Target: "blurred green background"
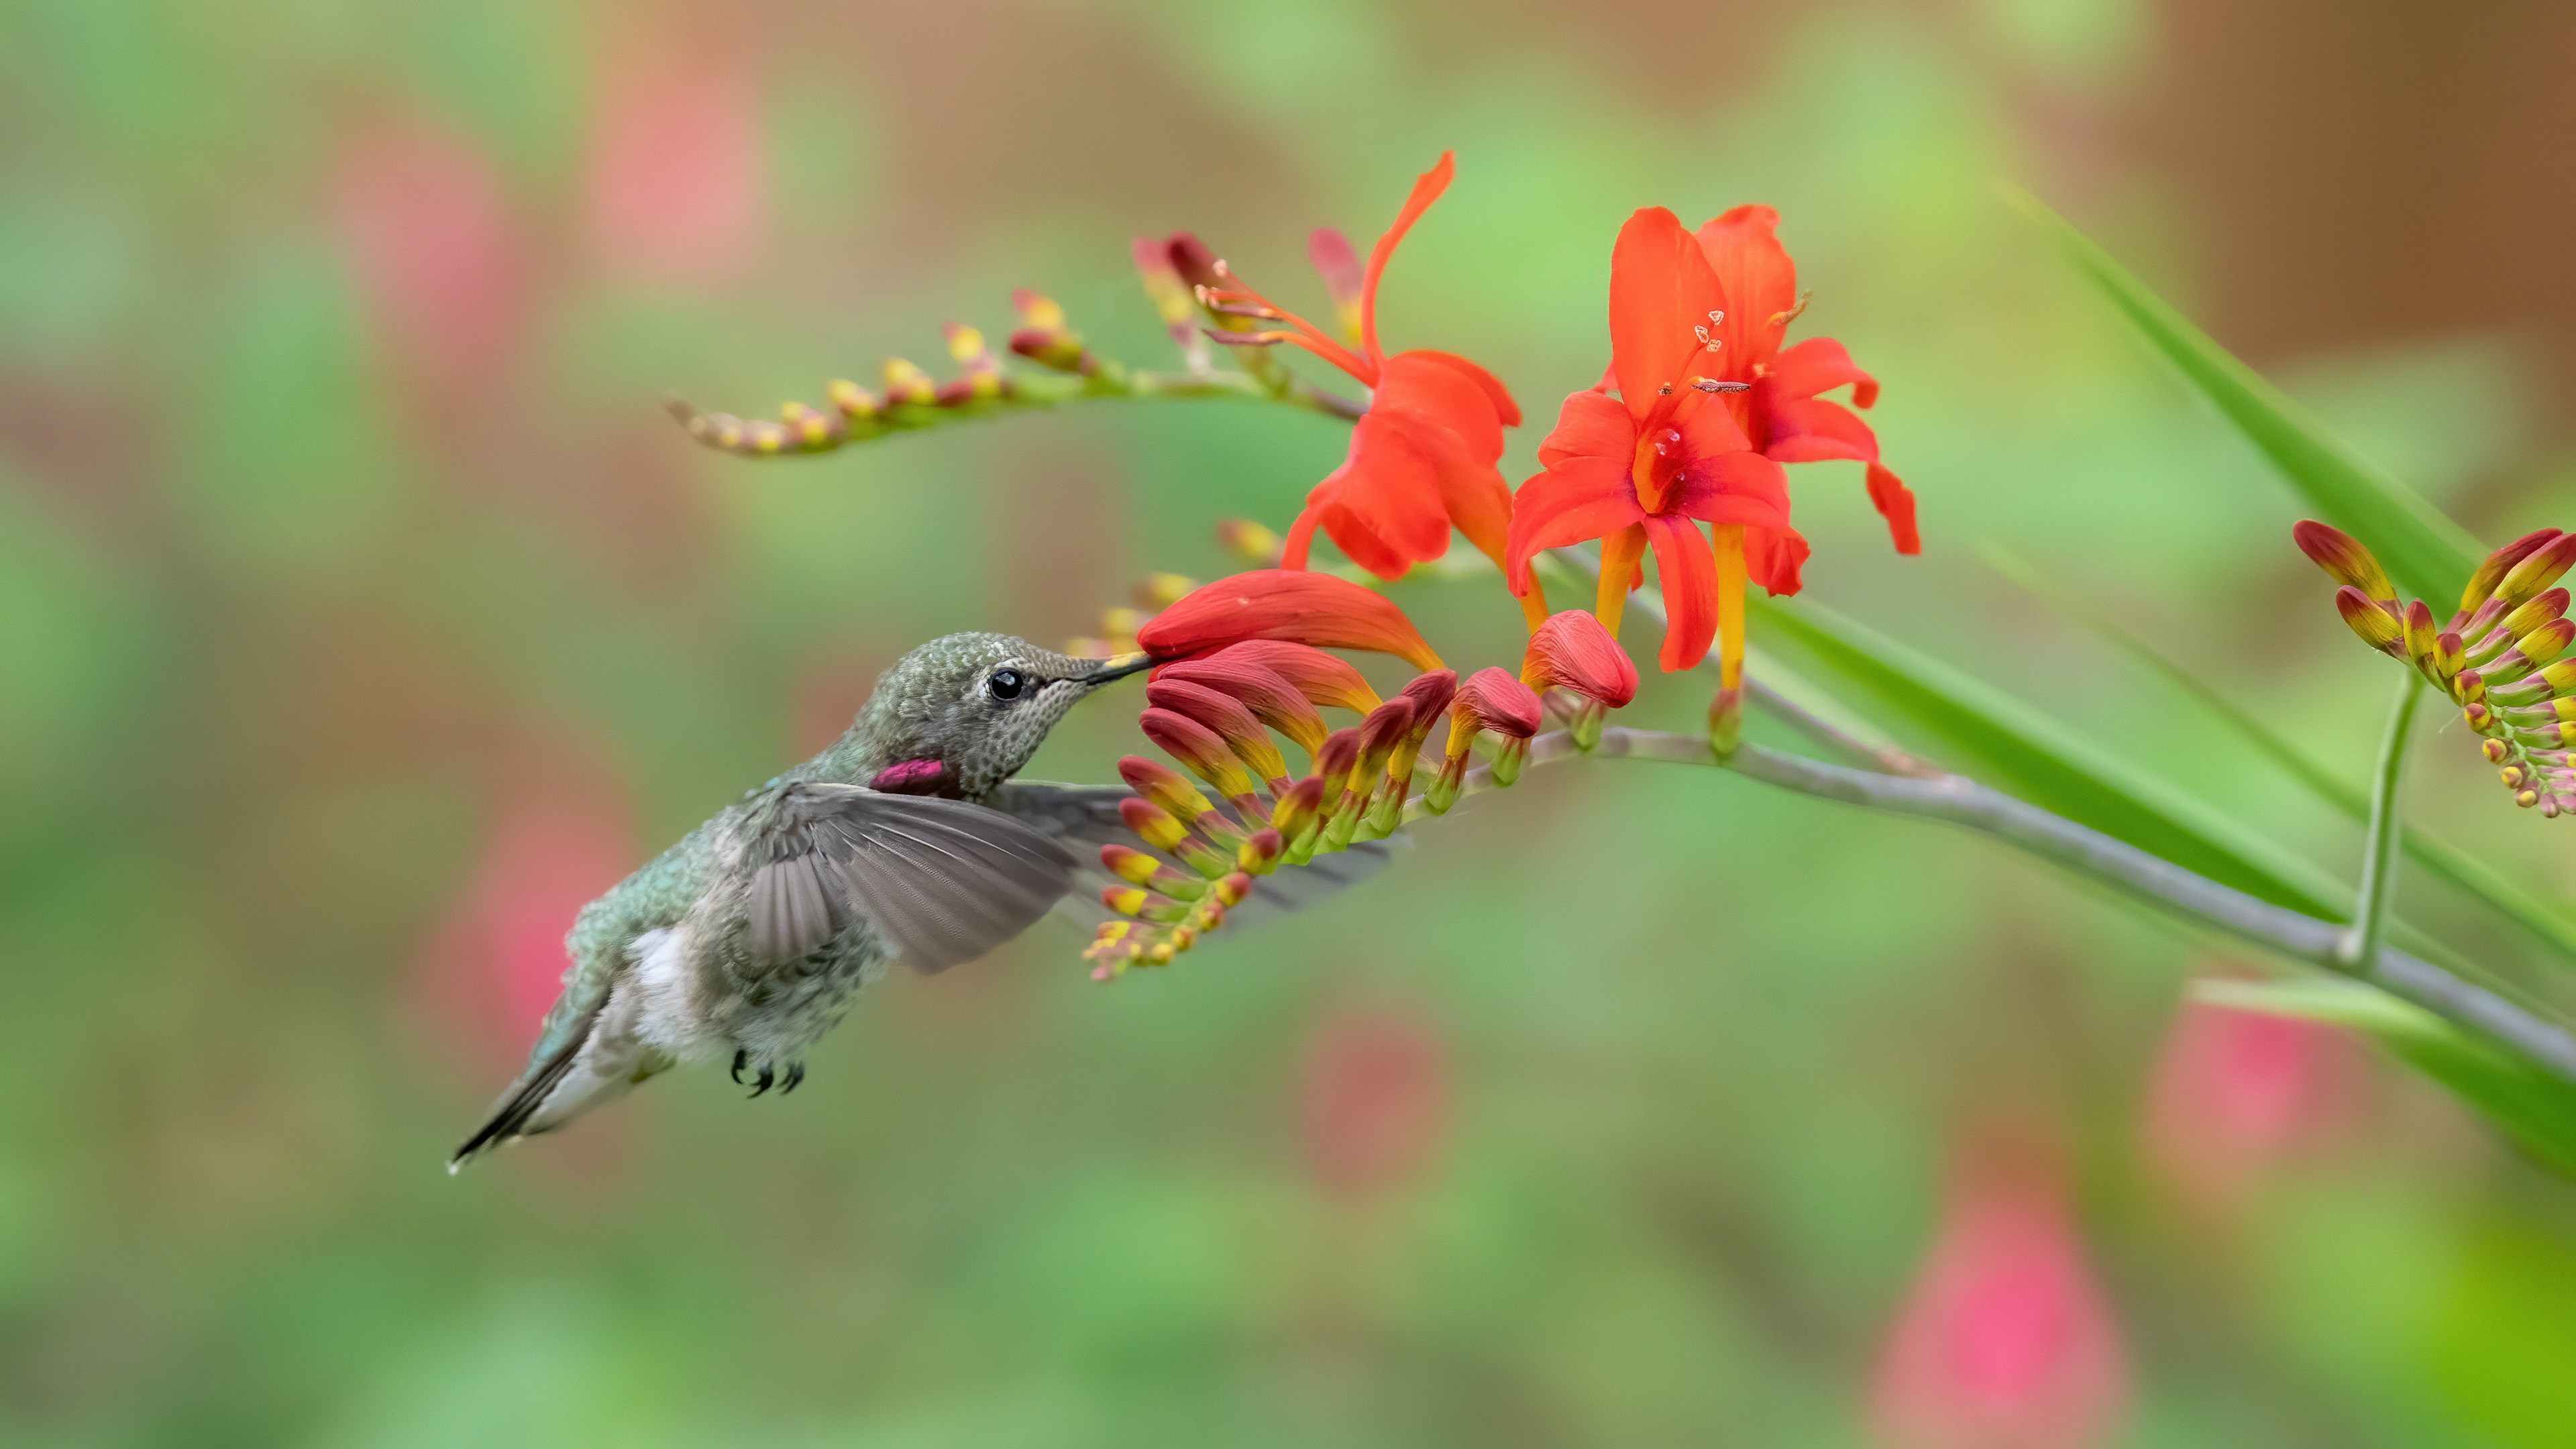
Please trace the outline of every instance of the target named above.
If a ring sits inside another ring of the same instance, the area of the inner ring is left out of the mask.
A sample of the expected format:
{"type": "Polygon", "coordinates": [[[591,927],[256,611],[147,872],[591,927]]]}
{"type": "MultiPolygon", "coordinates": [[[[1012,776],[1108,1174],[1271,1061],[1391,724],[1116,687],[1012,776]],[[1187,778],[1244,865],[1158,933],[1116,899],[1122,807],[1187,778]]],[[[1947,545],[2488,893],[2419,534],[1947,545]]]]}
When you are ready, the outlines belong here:
{"type": "MultiPolygon", "coordinates": [[[[1427,830],[1401,872],[1296,921],[1097,987],[1070,936],[1041,930],[980,967],[872,993],[782,1101],[696,1069],[454,1180],[439,1163],[526,1050],[575,907],[749,785],[829,740],[903,647],[954,628],[1080,634],[1147,569],[1223,572],[1216,518],[1285,520],[1344,444],[1323,418],[1242,404],[1104,405],[758,465],[698,451],[657,410],[664,389],[750,415],[900,351],[932,363],[943,319],[1007,330],[1012,285],[1049,291],[1103,350],[1158,366],[1165,344],[1125,261],[1130,234],[1191,227],[1272,294],[1313,303],[1305,230],[1376,234],[1417,170],[1454,145],[1459,179],[1399,258],[1381,308],[1390,344],[1450,347],[1491,365],[1532,413],[1505,466],[1521,478],[1559,395],[1599,375],[1608,242],[1632,207],[1776,204],[1824,332],[1878,373],[1885,452],[1922,498],[1925,556],[1895,560],[1850,464],[1794,470],[1811,594],[2084,725],[2106,746],[2353,875],[2358,832],[1980,561],[1983,539],[2040,561],[2358,779],[2388,685],[2287,542],[2290,495],[2010,218],[1992,183],[2028,185],[2486,538],[2576,519],[2565,404],[2576,389],[2563,9],[2184,0],[1897,0],[1765,5],[967,0],[953,4],[14,3],[0,14],[0,1439],[24,1445],[1836,1445],[1874,1443],[1870,1401],[1927,1257],[2001,1136],[2089,1267],[2027,1281],[2122,1379],[2045,1430],[1962,1430],[1955,1445],[2564,1445],[2576,1410],[2576,1200],[2431,1087],[2336,1037],[2180,1011],[2183,982],[2227,965],[2043,869],[1964,837],[1656,765],[1566,765],[1427,830]]],[[[2511,810],[2455,729],[2424,742],[2416,810],[2553,900],[2576,888],[2565,832],[2511,810]]],[[[1517,620],[1490,586],[1405,584],[1398,594],[1457,663],[1508,660],[1517,620]]],[[[1138,742],[1123,698],[1062,728],[1035,773],[1095,780],[1138,742]]],[[[2413,879],[2406,909],[2518,973],[2517,941],[2413,879]]],[[[1704,687],[1653,679],[1635,714],[1689,728],[1704,687]]]]}

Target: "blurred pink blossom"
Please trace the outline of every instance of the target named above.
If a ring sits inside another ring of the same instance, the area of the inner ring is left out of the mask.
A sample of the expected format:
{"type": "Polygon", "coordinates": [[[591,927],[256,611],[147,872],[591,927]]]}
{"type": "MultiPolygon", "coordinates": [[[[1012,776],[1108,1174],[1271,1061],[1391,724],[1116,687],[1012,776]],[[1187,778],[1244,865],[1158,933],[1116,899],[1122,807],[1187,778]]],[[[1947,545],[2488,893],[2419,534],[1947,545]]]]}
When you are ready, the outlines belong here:
{"type": "Polygon", "coordinates": [[[1995,1156],[1973,1157],[1951,1185],[1938,1238],[1917,1274],[1877,1369],[1871,1414],[1878,1441],[1894,1449],[2081,1449],[2107,1443],[2125,1414],[2128,1378],[2119,1334],[2097,1290],[2053,1172],[1995,1156]]]}
{"type": "Polygon", "coordinates": [[[445,392],[487,376],[510,354],[519,337],[525,291],[522,260],[501,184],[481,150],[461,135],[417,123],[378,123],[361,126],[340,147],[333,188],[334,218],[350,254],[365,311],[393,358],[421,384],[445,392]]]}
{"type": "Polygon", "coordinates": [[[609,62],[592,121],[586,205],[590,237],[596,253],[618,274],[659,282],[702,283],[720,280],[743,269],[760,251],[764,201],[762,138],[755,76],[743,57],[723,46],[693,49],[668,41],[636,47],[609,62]]]}
{"type": "Polygon", "coordinates": [[[1305,1047],[1301,1097],[1303,1141],[1308,1172],[1322,1190],[1341,1197],[1372,1197],[1418,1177],[1438,1150],[1445,1119],[1445,1069],[1438,1041],[1429,1024],[1410,1014],[1380,1008],[1337,1011],[1316,1028],[1305,1047]]]}
{"type": "Polygon", "coordinates": [[[422,957],[425,994],[454,1008],[493,1057],[512,1061],[527,1049],[558,992],[568,960],[563,941],[581,907],[618,882],[638,863],[626,808],[605,794],[557,786],[504,791],[475,866],[428,939],[422,957]]]}
{"type": "Polygon", "coordinates": [[[2199,1002],[2186,1002],[2176,1016],[2157,1065],[2144,1125],[2144,1149],[2151,1167],[2189,1203],[2204,1210],[2225,1211],[2236,1206],[2269,1166],[2331,1131],[2351,1111],[2359,1063],[2348,1040],[2326,1025],[2199,1002]]]}

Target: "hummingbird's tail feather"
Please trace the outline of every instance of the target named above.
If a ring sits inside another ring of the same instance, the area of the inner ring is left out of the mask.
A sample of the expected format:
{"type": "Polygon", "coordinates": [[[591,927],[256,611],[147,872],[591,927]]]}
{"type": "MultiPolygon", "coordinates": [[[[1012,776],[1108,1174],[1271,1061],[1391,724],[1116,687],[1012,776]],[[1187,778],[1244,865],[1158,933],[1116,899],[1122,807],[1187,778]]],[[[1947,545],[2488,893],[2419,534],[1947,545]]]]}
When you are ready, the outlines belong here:
{"type": "Polygon", "coordinates": [[[447,1164],[450,1174],[458,1172],[467,1163],[507,1141],[545,1129],[530,1127],[531,1120],[568,1075],[588,1038],[588,1032],[577,1033],[542,1064],[508,1089],[495,1105],[489,1118],[455,1150],[447,1164]]]}

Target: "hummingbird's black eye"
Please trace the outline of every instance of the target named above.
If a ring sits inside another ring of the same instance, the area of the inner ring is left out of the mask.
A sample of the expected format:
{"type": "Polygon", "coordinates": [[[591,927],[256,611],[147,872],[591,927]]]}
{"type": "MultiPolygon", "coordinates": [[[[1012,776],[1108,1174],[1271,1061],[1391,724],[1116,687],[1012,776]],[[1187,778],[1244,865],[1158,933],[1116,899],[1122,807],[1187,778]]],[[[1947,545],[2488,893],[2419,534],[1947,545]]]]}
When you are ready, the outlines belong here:
{"type": "Polygon", "coordinates": [[[998,700],[1013,700],[1020,696],[1026,684],[1026,677],[1018,670],[1006,668],[995,672],[988,680],[988,692],[998,700]]]}

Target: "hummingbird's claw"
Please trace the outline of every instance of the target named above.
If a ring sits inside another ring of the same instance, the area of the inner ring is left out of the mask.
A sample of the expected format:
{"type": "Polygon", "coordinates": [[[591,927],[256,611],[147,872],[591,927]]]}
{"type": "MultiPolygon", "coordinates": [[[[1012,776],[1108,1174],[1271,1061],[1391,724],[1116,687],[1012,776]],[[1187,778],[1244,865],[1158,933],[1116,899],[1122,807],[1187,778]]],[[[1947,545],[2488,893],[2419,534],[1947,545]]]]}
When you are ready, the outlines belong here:
{"type": "Polygon", "coordinates": [[[782,1096],[793,1092],[805,1078],[805,1067],[801,1061],[789,1066],[780,1090],[782,1096]]]}
{"type": "Polygon", "coordinates": [[[737,1084],[741,1084],[743,1080],[743,1072],[747,1062],[747,1050],[738,1048],[731,1065],[731,1078],[737,1084]]]}
{"type": "Polygon", "coordinates": [[[765,1064],[758,1072],[754,1089],[750,1095],[755,1098],[769,1091],[774,1081],[773,1071],[765,1064]]]}

